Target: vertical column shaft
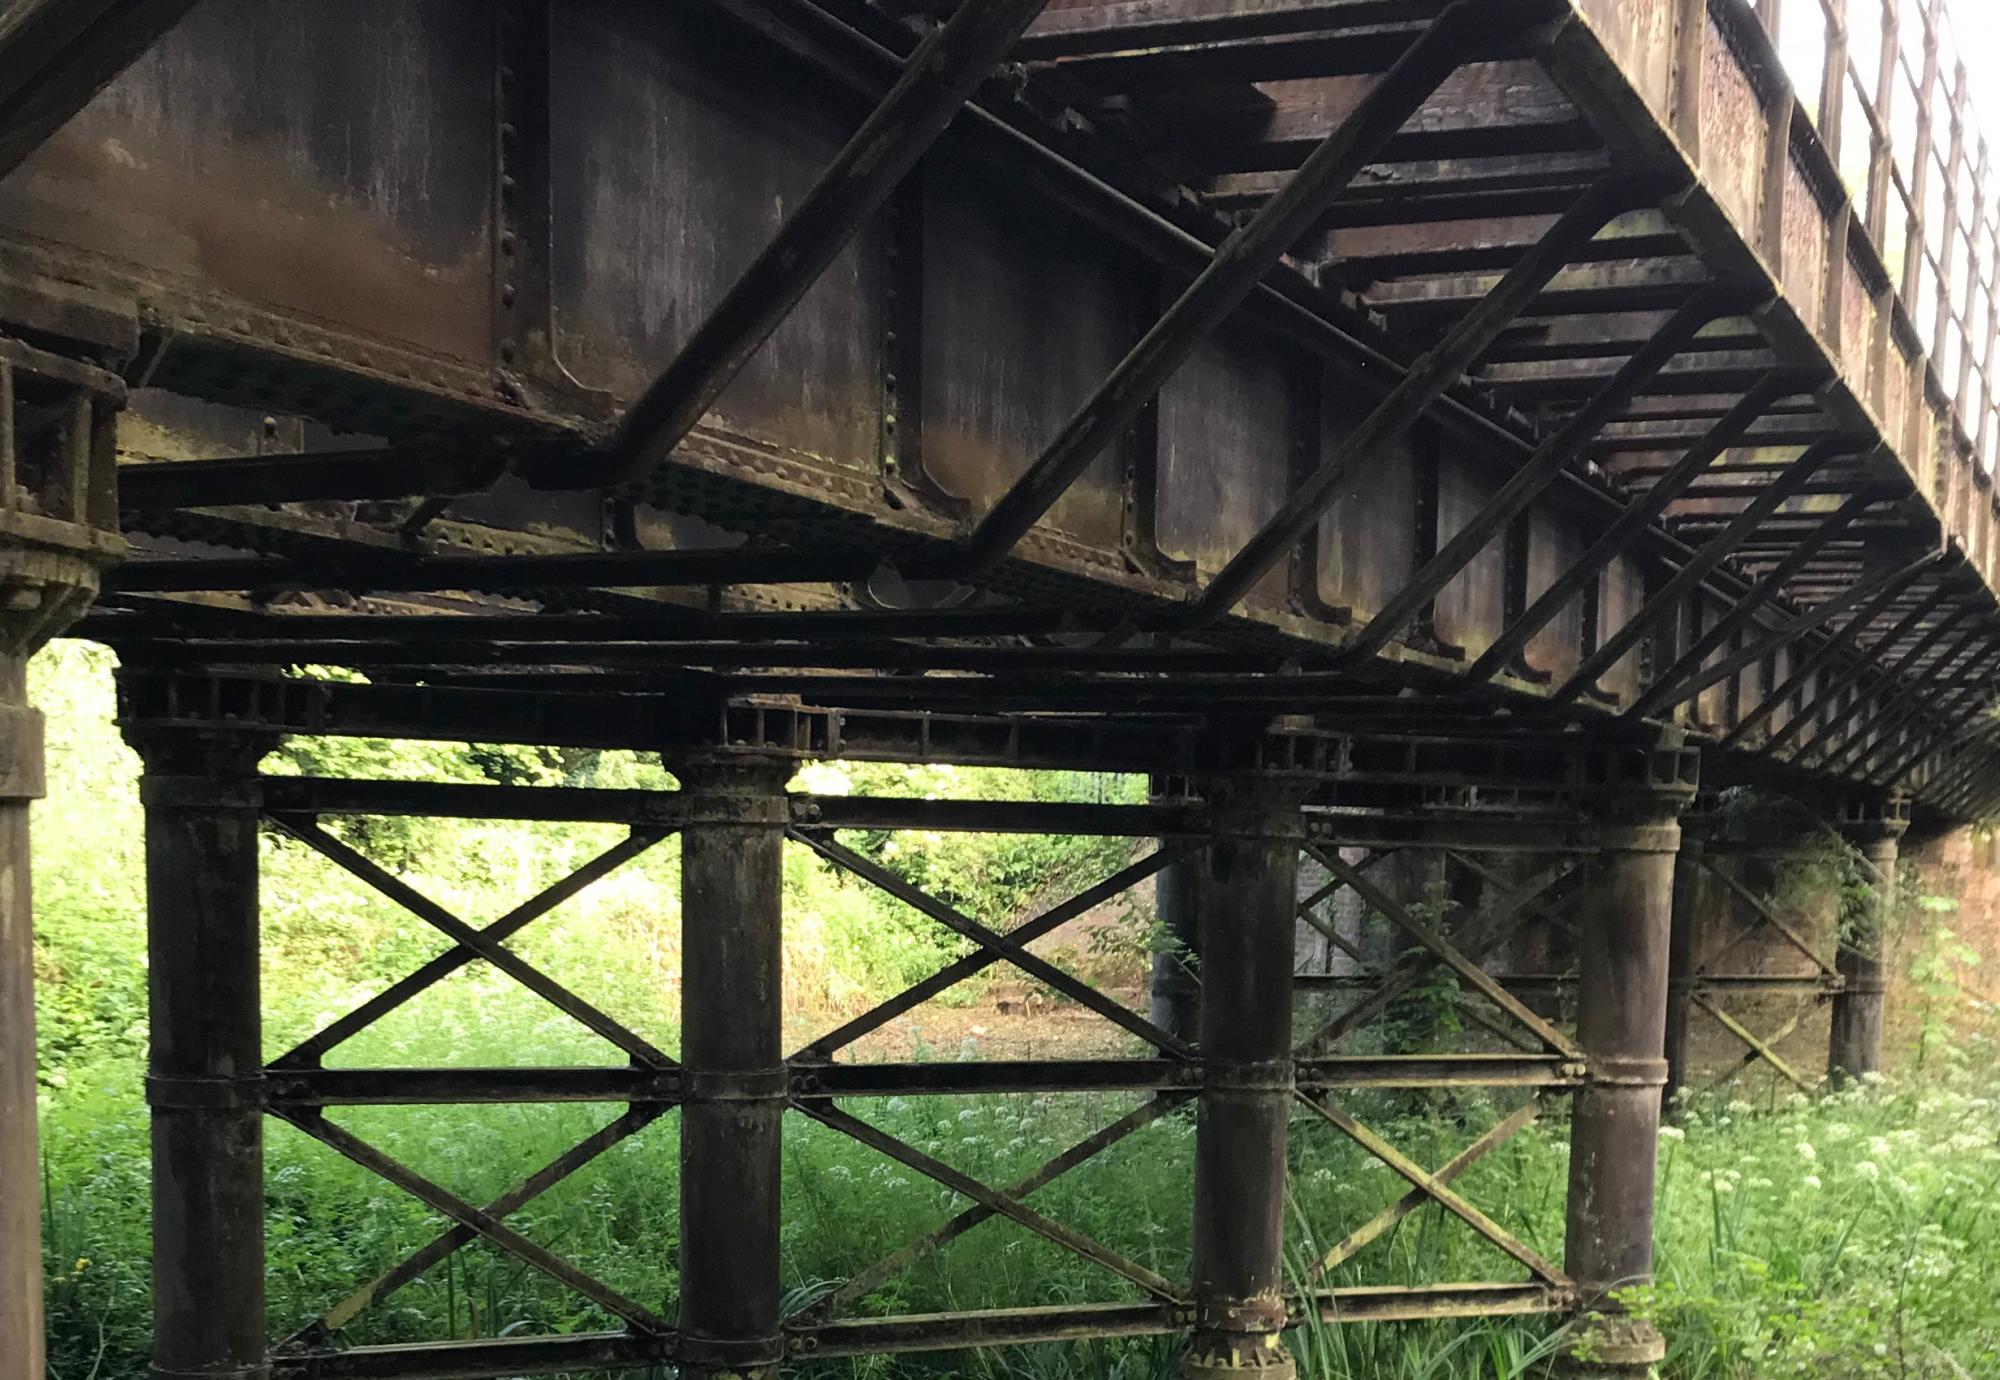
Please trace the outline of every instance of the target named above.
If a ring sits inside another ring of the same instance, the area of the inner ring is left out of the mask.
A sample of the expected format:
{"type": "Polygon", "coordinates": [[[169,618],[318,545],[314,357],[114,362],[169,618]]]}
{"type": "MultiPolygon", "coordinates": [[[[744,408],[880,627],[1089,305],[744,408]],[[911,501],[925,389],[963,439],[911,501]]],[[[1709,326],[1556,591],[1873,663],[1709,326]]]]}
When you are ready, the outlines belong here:
{"type": "Polygon", "coordinates": [[[265,1317],[264,1205],[258,867],[259,791],[253,774],[269,740],[213,738],[183,729],[133,734],[143,760],[149,953],[150,1057],[147,1091],[152,1110],[154,1374],[165,1380],[257,1380],[269,1374],[265,1317]]]}
{"type": "Polygon", "coordinates": [[[1582,1307],[1612,1315],[1589,1330],[1588,1362],[1577,1362],[1574,1374],[1640,1376],[1664,1355],[1664,1343],[1651,1324],[1618,1318],[1610,1292],[1651,1279],[1656,1146],[1665,1076],[1664,1046],[1676,852],[1679,840],[1670,803],[1642,796],[1605,822],[1591,880],[1590,900],[1579,927],[1580,973],[1577,1039],[1587,1058],[1588,1074],[1573,1115],[1565,1245],[1566,1271],[1579,1285],[1582,1307]]]}
{"type": "Polygon", "coordinates": [[[1894,908],[1901,822],[1890,819],[1872,819],[1842,826],[1846,839],[1859,851],[1871,875],[1868,899],[1860,916],[1843,917],[1836,962],[1844,987],[1833,997],[1828,1060],[1829,1076],[1837,1081],[1881,1070],[1886,992],[1886,979],[1883,948],[1894,908]]]}
{"type": "Polygon", "coordinates": [[[41,1174],[37,1142],[37,1096],[33,944],[28,824],[30,801],[42,794],[42,718],[26,704],[25,657],[9,655],[0,660],[0,1374],[40,1377],[44,1372],[40,1208],[41,1174]]]}
{"type": "Polygon", "coordinates": [[[783,1353],[780,1332],[780,1229],[781,1141],[786,1085],[782,1043],[782,846],[788,810],[784,788],[791,771],[789,763],[754,761],[685,763],[679,770],[691,813],[682,834],[683,992],[682,1058],[687,1095],[681,1114],[680,1248],[680,1353],[686,1375],[774,1378],[783,1353]]]}
{"type": "Polygon", "coordinates": [[[1664,1053],[1667,1067],[1663,1102],[1670,1105],[1674,1096],[1689,1086],[1692,994],[1701,943],[1700,909],[1703,865],[1708,837],[1706,827],[1692,819],[1683,822],[1673,870],[1664,1053]]]}
{"type": "Polygon", "coordinates": [[[1202,897],[1210,862],[1205,853],[1196,852],[1168,865],[1158,875],[1156,883],[1156,909],[1158,928],[1152,957],[1149,993],[1149,1018],[1153,1024],[1182,1040],[1197,1041],[1201,986],[1191,960],[1200,954],[1200,918],[1205,908],[1202,897]]]}
{"type": "Polygon", "coordinates": [[[1216,823],[1201,913],[1202,993],[1199,1025],[1204,1074],[1196,1131],[1192,1273],[1196,1307],[1195,1328],[1181,1374],[1191,1380],[1253,1372],[1266,1377],[1290,1376],[1295,1364],[1277,1336],[1287,1315],[1282,1295],[1282,1253],[1287,1130],[1293,1086],[1292,978],[1300,824],[1297,797],[1272,783],[1242,780],[1223,783],[1212,792],[1216,823]]]}

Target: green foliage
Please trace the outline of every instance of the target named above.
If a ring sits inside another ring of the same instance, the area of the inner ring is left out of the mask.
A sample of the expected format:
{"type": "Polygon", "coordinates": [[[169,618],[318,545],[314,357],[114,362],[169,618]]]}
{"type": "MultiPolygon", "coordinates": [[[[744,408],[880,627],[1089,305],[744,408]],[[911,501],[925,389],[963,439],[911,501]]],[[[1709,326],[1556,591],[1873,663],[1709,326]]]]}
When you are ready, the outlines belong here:
{"type": "MultiPolygon", "coordinates": [[[[1035,900],[1087,884],[1127,863],[1133,846],[1124,839],[1060,836],[951,834],[932,831],[853,831],[845,841],[908,881],[986,923],[1006,921],[1035,900]]],[[[1062,803],[1137,803],[1145,800],[1144,778],[1079,772],[1026,772],[941,765],[829,764],[806,768],[800,784],[815,793],[977,800],[1028,800],[1062,803]]]]}
{"type": "Polygon", "coordinates": [[[1993,1326],[1993,1300],[2000,1297],[2000,1136],[1996,1136],[1991,1039],[1983,1039],[1986,1082],[1920,1082],[1901,1088],[1875,1079],[1813,1101],[1797,1094],[1762,1111],[1741,1102],[1701,1104],[1687,1110],[1684,1139],[1663,1145],[1657,1285],[1636,1301],[1661,1321],[1673,1344],[1665,1373],[1678,1377],[1947,1377],[2000,1375],[2000,1330],[1993,1326]]]}
{"type": "MultiPolygon", "coordinates": [[[[1751,1380],[1824,1374],[1920,1380],[2000,1375],[2000,1167],[1991,1040],[1953,1027],[1955,1058],[1932,1057],[1910,1087],[1863,1085],[1818,1101],[1696,1104],[1662,1142],[1659,1282],[1631,1299],[1670,1332],[1669,1380],[1751,1380]]],[[[68,644],[36,662],[34,693],[50,714],[52,795],[35,816],[50,1380],[136,1380],[145,1374],[149,1278],[143,916],[135,762],[111,729],[107,653],[68,644]]],[[[263,842],[267,1048],[273,1055],[445,947],[444,940],[295,843],[273,836],[263,842]]],[[[299,1326],[436,1234],[440,1223],[411,1199],[282,1125],[270,1124],[266,1160],[268,1285],[274,1330],[299,1326]]],[[[792,1117],[785,1137],[783,1267],[789,1298],[820,1295],[966,1205],[934,1183],[812,1123],[792,1117]]],[[[672,1051],[681,974],[676,845],[669,839],[514,940],[530,960],[672,1051]]],[[[621,1143],[512,1219],[521,1231],[669,1315],[677,1286],[677,1121],[670,1115],[621,1143]]],[[[930,973],[962,946],[936,925],[797,849],[786,850],[787,1005],[817,1014],[848,1010],[930,973]]],[[[615,841],[620,830],[455,821],[337,823],[348,840],[472,923],[488,922],[615,841]]],[[[609,1047],[511,982],[474,966],[333,1053],[335,1065],[617,1063],[609,1047]]],[[[1171,1278],[1188,1270],[1194,1117],[1173,1112],[1037,1191],[1032,1205],[1171,1278]]],[[[484,1202],[604,1123],[616,1109],[555,1107],[346,1109],[334,1118],[468,1199],[484,1202]]],[[[1545,1375],[1566,1337],[1535,1319],[1475,1323],[1308,1323],[1290,1337],[1310,1380],[1504,1380],[1545,1375]]],[[[1128,861],[1125,841],[900,834],[855,837],[859,847],[988,924],[1004,925],[1128,861]]],[[[987,1183],[1007,1184],[1137,1105],[1136,1094],[879,1100],[859,1108],[876,1125],[987,1183]]],[[[346,1344],[560,1332],[611,1325],[599,1311],[507,1257],[464,1250],[341,1331],[346,1344]]],[[[860,1300],[862,1314],[1128,1298],[1122,1282],[1006,1222],[987,1222],[860,1300]]],[[[273,756],[269,770],[467,781],[664,786],[659,765],[630,754],[568,754],[410,743],[298,741],[273,756]]],[[[1290,1134],[1290,1250],[1295,1280],[1408,1186],[1315,1116],[1299,1112],[1290,1134]]],[[[799,1377],[955,1376],[1163,1380],[1174,1368],[1171,1338],[800,1365],[799,1377]]],[[[1552,1114],[1476,1163],[1456,1187],[1545,1257],[1561,1253],[1568,1127],[1552,1114]]],[[[1422,1207],[1330,1274],[1330,1287],[1518,1278],[1519,1269],[1436,1207],[1422,1207]]],[[[1136,799],[1144,783],[1122,778],[829,765],[803,771],[800,789],[1075,800],[1136,799]]],[[[1423,1165],[1442,1165],[1510,1110],[1484,1094],[1425,1104],[1397,1094],[1354,1093],[1343,1104],[1423,1165]]],[[[1963,955],[1942,929],[1915,952],[1917,979],[1947,1025],[1963,955]]],[[[1432,1041],[1457,1017],[1449,986],[1410,994],[1404,1036],[1432,1041]]],[[[1151,916],[1135,910],[1092,942],[1127,958],[1151,945],[1151,916]]]]}
{"type": "Polygon", "coordinates": [[[1937,917],[1954,913],[1958,903],[1947,897],[1924,897],[1923,910],[1928,922],[1914,946],[1908,969],[1909,989],[1915,997],[1919,1023],[1919,1038],[1914,1060],[1920,1070],[1934,1057],[1958,1064],[1968,1056],[1958,1039],[1959,1024],[1966,1007],[1965,974],[1982,960],[1978,950],[1960,939],[1954,930],[1937,917]]]}

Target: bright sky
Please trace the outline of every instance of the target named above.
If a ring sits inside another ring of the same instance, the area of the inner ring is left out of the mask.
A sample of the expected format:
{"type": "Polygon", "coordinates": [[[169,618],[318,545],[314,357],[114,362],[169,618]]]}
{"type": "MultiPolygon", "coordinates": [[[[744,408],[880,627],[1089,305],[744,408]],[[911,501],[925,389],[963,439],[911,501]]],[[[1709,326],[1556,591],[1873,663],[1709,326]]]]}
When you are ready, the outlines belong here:
{"type": "MultiPolygon", "coordinates": [[[[1941,70],[1948,89],[1953,67],[1953,52],[1967,64],[1973,108],[1980,113],[1979,126],[2000,143],[2000,0],[1943,0],[1947,19],[1941,70]]],[[[1784,60],[1802,94],[1816,94],[1823,54],[1823,12],[1816,0],[1793,0],[1783,8],[1781,47],[1784,60]]],[[[1881,0],[1847,0],[1851,56],[1864,73],[1867,86],[1872,94],[1877,59],[1879,22],[1876,17],[1881,0]]],[[[1914,17],[1905,23],[1904,46],[1914,52],[1917,42],[1914,17]]],[[[1891,0],[1912,16],[1922,0],[1891,0]]]]}

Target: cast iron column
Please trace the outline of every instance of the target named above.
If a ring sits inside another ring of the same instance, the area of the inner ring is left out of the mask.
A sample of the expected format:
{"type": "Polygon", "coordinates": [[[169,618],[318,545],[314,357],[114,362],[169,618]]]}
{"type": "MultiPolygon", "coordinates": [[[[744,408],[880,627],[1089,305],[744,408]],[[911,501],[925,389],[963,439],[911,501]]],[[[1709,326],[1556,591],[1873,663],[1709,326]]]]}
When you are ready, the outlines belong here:
{"type": "Polygon", "coordinates": [[[40,1208],[42,1176],[37,1137],[37,1084],[29,803],[43,794],[43,722],[26,700],[27,659],[86,610],[99,587],[99,571],[122,556],[115,491],[115,425],[126,391],[117,375],[0,336],[0,1376],[40,1378],[45,1370],[40,1208]]]}
{"type": "Polygon", "coordinates": [[[1607,1316],[1584,1329],[1585,1344],[1571,1360],[1570,1375],[1626,1378],[1642,1376],[1664,1356],[1664,1340],[1650,1323],[1619,1317],[1612,1291],[1649,1282],[1652,1270],[1656,1145],[1667,1066],[1663,1057],[1678,828],[1674,818],[1683,800],[1667,794],[1632,793],[1602,811],[1586,909],[1580,912],[1577,1038],[1587,1061],[1586,1083],[1577,1096],[1573,1123],[1565,1244],[1566,1271],[1579,1287],[1581,1308],[1607,1316]]]}
{"type": "Polygon", "coordinates": [[[1828,1065],[1830,1078],[1837,1082],[1881,1070],[1886,986],[1884,948],[1895,905],[1899,840],[1908,823],[1893,809],[1870,809],[1841,820],[1841,834],[1862,855],[1870,884],[1866,906],[1858,916],[1842,918],[1836,965],[1845,985],[1832,1002],[1828,1065]]]}
{"type": "Polygon", "coordinates": [[[44,1372],[40,1203],[41,1168],[38,1160],[34,966],[30,877],[29,807],[42,793],[42,718],[26,703],[24,656],[0,659],[0,1374],[40,1377],[44,1372]]]}
{"type": "Polygon", "coordinates": [[[782,844],[789,815],[785,787],[794,767],[784,761],[704,759],[675,765],[690,809],[682,834],[683,996],[682,1056],[686,1094],[681,1126],[679,1351],[685,1376],[775,1377],[784,1352],[780,1330],[780,1229],[781,1125],[787,1096],[782,1041],[782,844]]]}
{"type": "Polygon", "coordinates": [[[146,727],[127,732],[144,765],[150,1051],[147,1097],[152,1110],[154,1374],[164,1380],[257,1380],[269,1374],[265,1303],[262,1053],[259,953],[259,833],[261,794],[255,767],[274,741],[259,735],[212,735],[192,730],[146,727]]]}
{"type": "MultiPolygon", "coordinates": [[[[1185,1041],[1197,1040],[1201,985],[1193,964],[1201,954],[1199,924],[1205,907],[1201,898],[1210,863],[1206,852],[1196,852],[1161,869],[1156,882],[1156,911],[1159,931],[1151,961],[1149,1017],[1153,1024],[1185,1041]]],[[[1161,839],[1162,848],[1177,841],[1161,839]]]]}
{"type": "Polygon", "coordinates": [[[1690,816],[1681,822],[1680,844],[1673,863],[1672,902],[1664,1052],[1667,1066],[1663,1102],[1670,1109],[1673,1097],[1688,1085],[1690,1065],[1690,1024],[1693,985],[1699,957],[1703,862],[1711,825],[1705,816],[1690,816]]]}
{"type": "Polygon", "coordinates": [[[1199,1023],[1204,1079],[1197,1117],[1192,1268],[1196,1322],[1181,1374],[1189,1380],[1239,1376],[1290,1377],[1296,1366],[1278,1336],[1285,1322],[1282,1265],[1287,1129],[1293,1092],[1292,990],[1298,856],[1303,834],[1297,793],[1281,784],[1250,777],[1216,782],[1210,793],[1215,830],[1201,909],[1202,992],[1199,1023]]]}

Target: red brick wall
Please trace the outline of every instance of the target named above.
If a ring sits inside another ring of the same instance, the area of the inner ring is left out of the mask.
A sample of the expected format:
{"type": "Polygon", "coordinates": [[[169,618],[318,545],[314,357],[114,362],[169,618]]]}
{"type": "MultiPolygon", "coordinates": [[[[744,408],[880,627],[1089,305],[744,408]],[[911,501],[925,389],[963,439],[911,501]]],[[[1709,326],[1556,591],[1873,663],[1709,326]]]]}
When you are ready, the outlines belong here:
{"type": "MultiPolygon", "coordinates": [[[[1959,902],[1957,912],[1934,917],[1980,953],[1982,960],[1965,974],[1962,984],[1967,994],[2000,1003],[2000,834],[1963,828],[1943,834],[1906,838],[1902,852],[1902,865],[1914,870],[1925,893],[1954,897],[1959,902]]],[[[1899,954],[1891,975],[1890,1016],[1892,1032],[1906,1028],[1913,994],[1908,990],[1908,953],[1899,954]]]]}

